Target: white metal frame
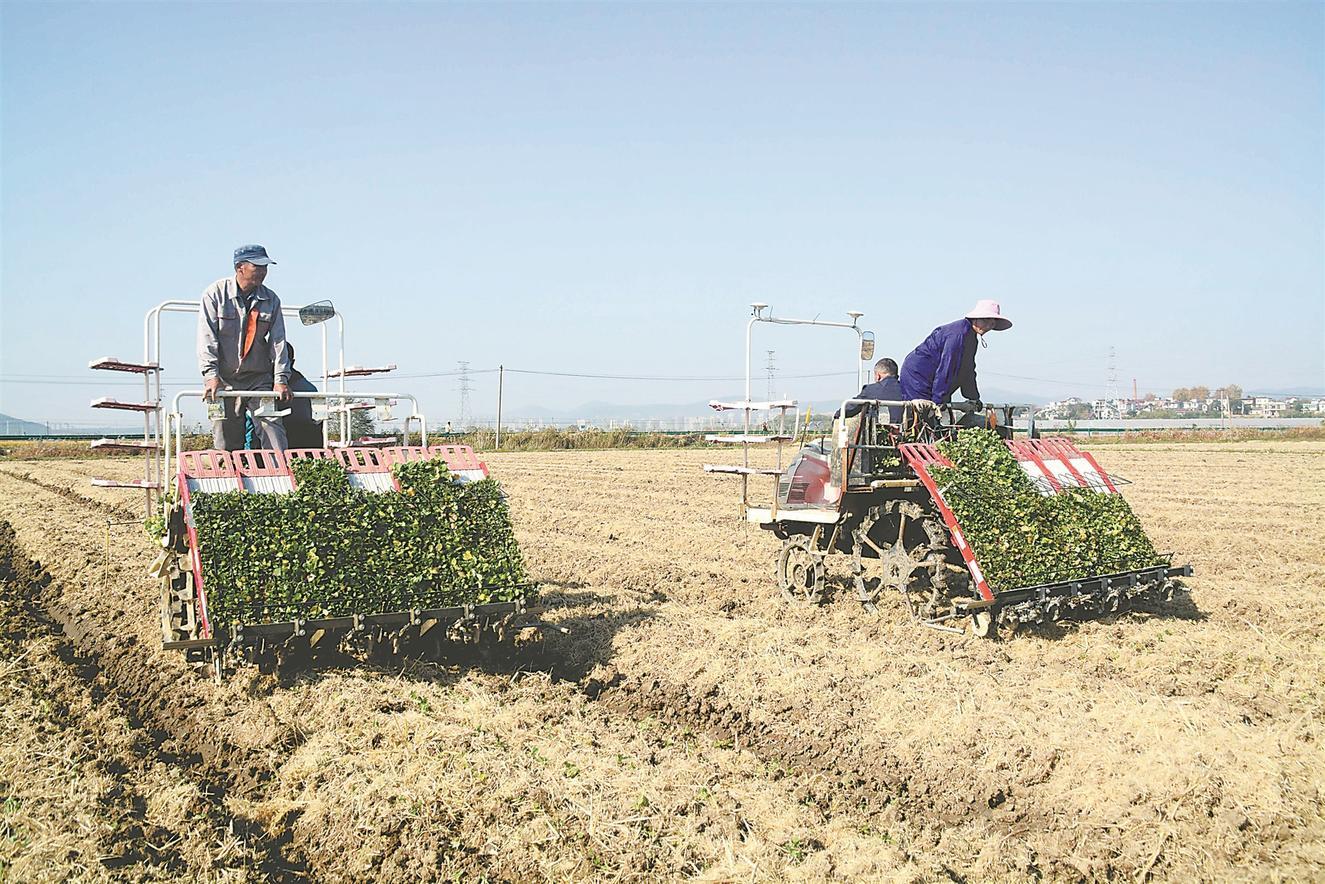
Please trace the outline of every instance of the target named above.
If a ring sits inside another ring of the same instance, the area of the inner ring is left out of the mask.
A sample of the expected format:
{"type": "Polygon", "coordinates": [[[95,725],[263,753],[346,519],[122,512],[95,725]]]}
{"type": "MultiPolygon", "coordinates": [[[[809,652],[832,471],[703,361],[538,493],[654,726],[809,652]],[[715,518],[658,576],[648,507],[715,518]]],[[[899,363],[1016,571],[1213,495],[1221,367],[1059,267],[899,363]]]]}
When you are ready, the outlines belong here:
{"type": "MultiPolygon", "coordinates": [[[[709,472],[730,472],[740,475],[742,495],[741,512],[744,517],[749,507],[748,479],[752,473],[749,457],[749,445],[775,441],[778,447],[778,474],[783,467],[783,444],[789,438],[785,433],[785,420],[788,409],[795,409],[796,418],[793,429],[799,424],[799,409],[796,401],[759,403],[752,402],[752,337],[755,324],[760,322],[779,325],[815,326],[853,330],[857,336],[854,371],[858,385],[862,385],[869,369],[860,358],[861,346],[867,332],[858,325],[864,313],[859,311],[848,311],[851,322],[838,322],[815,319],[802,319],[775,317],[766,303],[751,303],[752,315],[747,323],[745,339],[745,395],[742,403],[716,404],[729,408],[738,408],[744,411],[743,432],[740,437],[708,437],[714,441],[735,441],[742,445],[743,461],[740,467],[731,468],[705,464],[704,469],[709,472]],[[757,410],[770,410],[781,408],[779,434],[772,436],[751,434],[751,413],[757,410]],[[755,407],[765,405],[767,409],[755,407]]],[[[773,511],[776,516],[776,485],[773,511]]]]}
{"type": "MultiPolygon", "coordinates": [[[[164,409],[161,372],[162,315],[168,313],[198,314],[202,307],[199,300],[165,300],[147,311],[144,321],[142,373],[144,377],[143,428],[144,474],[142,484],[145,494],[146,515],[150,518],[153,512],[153,495],[159,491],[163,498],[167,490],[171,459],[170,445],[175,445],[174,459],[177,464],[182,447],[183,418],[179,403],[186,398],[202,398],[203,390],[188,390],[176,394],[169,412],[164,409]]],[[[294,392],[291,397],[317,399],[327,402],[329,412],[337,415],[337,438],[342,445],[349,441],[350,401],[369,398],[380,400],[405,399],[411,403],[411,414],[404,419],[404,432],[407,440],[412,420],[419,420],[422,445],[426,445],[426,418],[418,409],[417,399],[413,395],[396,393],[350,392],[346,390],[345,325],[343,313],[337,308],[332,316],[337,322],[336,370],[333,374],[330,358],[327,321],[321,322],[322,350],[322,390],[312,393],[294,392]],[[339,379],[338,390],[328,391],[329,382],[339,379]]],[[[276,398],[275,391],[217,391],[220,398],[276,398]]],[[[287,320],[296,319],[305,305],[282,305],[281,313],[287,320]]],[[[329,445],[331,420],[323,422],[323,443],[329,445]]]]}
{"type": "MultiPolygon", "coordinates": [[[[318,391],[314,392],[290,392],[290,398],[296,398],[342,402],[347,399],[371,398],[376,399],[403,399],[411,402],[411,413],[404,418],[403,438],[407,440],[413,420],[419,421],[420,443],[424,448],[428,446],[426,416],[418,410],[417,398],[410,394],[369,392],[356,392],[352,394],[318,391]]],[[[203,399],[204,390],[180,391],[174,396],[171,409],[166,416],[166,429],[167,443],[163,447],[165,454],[163,476],[170,476],[170,446],[174,446],[174,460],[178,464],[183,447],[183,415],[180,409],[181,400],[188,398],[203,399]]],[[[259,390],[255,391],[217,391],[217,397],[223,399],[277,399],[277,394],[273,391],[259,390]]],[[[341,437],[342,444],[349,440],[345,437],[341,437]]],[[[326,440],[324,426],[324,445],[326,440]]]]}
{"type": "MultiPolygon", "coordinates": [[[[770,312],[766,317],[763,312],[769,305],[761,303],[751,304],[753,314],[747,323],[745,350],[745,400],[747,407],[750,403],[752,394],[752,335],[755,324],[759,322],[784,325],[800,325],[850,329],[857,334],[856,358],[854,371],[859,385],[863,385],[865,370],[859,356],[865,331],[858,326],[858,321],[864,314],[858,311],[849,311],[850,323],[825,321],[817,319],[810,320],[775,317],[770,312]]],[[[744,434],[750,436],[750,417],[752,409],[748,407],[745,409],[744,434]]],[[[746,454],[743,465],[749,467],[748,447],[745,447],[746,454]]],[[[779,443],[779,466],[781,466],[781,443],[779,443]]]]}

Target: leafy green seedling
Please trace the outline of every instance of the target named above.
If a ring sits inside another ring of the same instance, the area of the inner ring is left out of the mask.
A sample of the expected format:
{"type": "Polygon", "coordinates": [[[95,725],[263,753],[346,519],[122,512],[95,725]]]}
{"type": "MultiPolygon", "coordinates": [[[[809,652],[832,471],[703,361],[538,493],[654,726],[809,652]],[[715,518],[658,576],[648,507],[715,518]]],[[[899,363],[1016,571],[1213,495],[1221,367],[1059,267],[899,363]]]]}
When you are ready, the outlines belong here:
{"type": "Polygon", "coordinates": [[[525,593],[526,574],[501,488],[491,479],[464,484],[455,482],[444,461],[437,459],[398,464],[392,469],[401,493],[375,493],[353,488],[338,461],[302,460],[292,464],[297,489],[289,495],[232,492],[194,495],[191,505],[211,619],[216,623],[257,622],[437,608],[514,600],[525,593]]]}
{"type": "Polygon", "coordinates": [[[962,430],[954,441],[939,444],[939,449],[953,464],[952,468],[934,467],[930,471],[972,548],[993,591],[1080,579],[1148,567],[1161,561],[1137,518],[1121,494],[1102,494],[1087,488],[1068,487],[1051,496],[1041,495],[997,433],[983,429],[962,430]]]}

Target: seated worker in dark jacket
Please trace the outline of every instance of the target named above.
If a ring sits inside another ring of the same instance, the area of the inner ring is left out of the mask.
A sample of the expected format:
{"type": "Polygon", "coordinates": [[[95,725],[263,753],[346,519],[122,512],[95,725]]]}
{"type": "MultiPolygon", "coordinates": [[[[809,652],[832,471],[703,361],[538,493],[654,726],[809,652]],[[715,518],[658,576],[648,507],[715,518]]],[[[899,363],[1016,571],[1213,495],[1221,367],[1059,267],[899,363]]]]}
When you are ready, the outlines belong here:
{"type": "MultiPolygon", "coordinates": [[[[323,438],[322,423],[313,420],[312,400],[307,398],[291,398],[289,404],[290,414],[283,419],[290,447],[319,448],[323,446],[323,438]]],[[[290,356],[291,373],[289,380],[289,388],[291,392],[317,392],[317,387],[295,368],[293,346],[287,342],[287,350],[290,356]]]]}
{"type": "MultiPolygon", "coordinates": [[[[898,365],[892,358],[882,358],[874,364],[874,382],[864,385],[855,398],[891,401],[901,401],[905,399],[898,378],[898,365]]],[[[902,415],[902,406],[888,406],[888,420],[892,423],[899,423],[902,415]]],[[[854,417],[864,406],[857,404],[849,404],[846,408],[846,418],[854,417]]],[[[834,417],[839,417],[835,412],[834,417]]]]}
{"type": "Polygon", "coordinates": [[[928,400],[937,405],[948,405],[954,390],[959,389],[966,400],[981,405],[976,381],[975,356],[976,344],[985,345],[984,336],[990,330],[1007,330],[1013,323],[1001,315],[1000,305],[992,300],[980,300],[972,311],[963,318],[937,328],[904,359],[899,381],[906,400],[928,400]]]}
{"type": "MultiPolygon", "coordinates": [[[[324,446],[322,424],[313,420],[312,399],[291,397],[286,404],[290,413],[282,419],[289,448],[319,448],[324,446]]],[[[288,387],[291,392],[316,392],[317,388],[294,367],[294,346],[287,342],[286,348],[290,361],[290,371],[288,387]]],[[[251,449],[257,447],[257,436],[250,416],[246,421],[246,447],[251,449]]]]}

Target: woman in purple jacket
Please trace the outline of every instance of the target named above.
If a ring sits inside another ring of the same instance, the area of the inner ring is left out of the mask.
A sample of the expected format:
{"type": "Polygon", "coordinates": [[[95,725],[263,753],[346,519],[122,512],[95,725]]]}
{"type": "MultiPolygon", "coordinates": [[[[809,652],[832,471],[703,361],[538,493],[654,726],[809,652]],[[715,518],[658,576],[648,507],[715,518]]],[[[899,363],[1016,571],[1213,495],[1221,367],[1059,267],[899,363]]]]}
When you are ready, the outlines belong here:
{"type": "Polygon", "coordinates": [[[904,398],[928,400],[937,405],[949,404],[954,389],[959,389],[966,400],[981,405],[975,370],[975,350],[983,335],[992,330],[1007,330],[1013,323],[1001,314],[999,302],[981,299],[964,318],[938,327],[904,359],[900,380],[904,398]]]}

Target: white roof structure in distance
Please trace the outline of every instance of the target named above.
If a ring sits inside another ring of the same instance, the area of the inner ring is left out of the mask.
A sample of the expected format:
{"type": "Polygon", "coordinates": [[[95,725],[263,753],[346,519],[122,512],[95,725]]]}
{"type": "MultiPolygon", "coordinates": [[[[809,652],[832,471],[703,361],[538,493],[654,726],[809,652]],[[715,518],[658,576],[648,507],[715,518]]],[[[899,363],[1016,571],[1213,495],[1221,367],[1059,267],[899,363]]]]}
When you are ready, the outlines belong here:
{"type": "MultiPolygon", "coordinates": [[[[379,367],[367,367],[360,365],[352,365],[345,368],[343,374],[344,377],[360,377],[391,372],[398,368],[397,363],[388,363],[387,365],[379,367]]],[[[339,369],[328,372],[327,377],[332,378],[338,378],[342,376],[342,372],[339,369]]]]}
{"type": "Polygon", "coordinates": [[[159,407],[159,402],[155,401],[147,402],[123,402],[110,397],[103,397],[91,401],[91,408],[101,408],[136,411],[156,411],[159,407]]]}
{"type": "Polygon", "coordinates": [[[797,400],[757,401],[744,400],[732,402],[724,402],[717,400],[710,400],[709,407],[717,411],[734,410],[760,411],[776,409],[785,409],[797,407],[797,400]]]}

